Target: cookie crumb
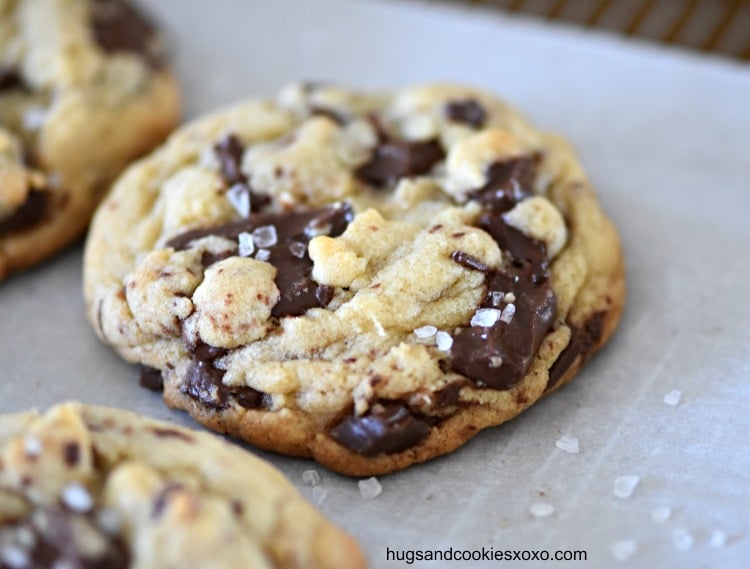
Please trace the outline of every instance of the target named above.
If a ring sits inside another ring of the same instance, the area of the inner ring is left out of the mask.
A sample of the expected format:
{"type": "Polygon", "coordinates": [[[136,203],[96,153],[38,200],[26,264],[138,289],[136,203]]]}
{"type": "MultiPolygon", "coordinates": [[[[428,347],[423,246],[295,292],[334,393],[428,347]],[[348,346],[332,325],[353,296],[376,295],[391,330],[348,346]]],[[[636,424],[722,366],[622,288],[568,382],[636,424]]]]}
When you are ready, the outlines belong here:
{"type": "Polygon", "coordinates": [[[41,441],[37,437],[33,435],[28,435],[24,440],[24,452],[27,457],[31,458],[35,458],[41,455],[43,448],[41,441]]]}
{"type": "Polygon", "coordinates": [[[713,531],[709,540],[709,546],[716,548],[721,548],[725,546],[727,541],[727,535],[721,530],[717,529],[713,531]]]}
{"type": "Polygon", "coordinates": [[[435,335],[438,331],[436,327],[430,325],[426,325],[415,329],[413,332],[418,338],[423,339],[429,338],[435,335]]]}
{"type": "Polygon", "coordinates": [[[302,479],[303,483],[307,486],[316,486],[320,481],[320,477],[319,473],[315,470],[307,470],[302,473],[302,479]]]}
{"type": "Polygon", "coordinates": [[[564,435],[556,441],[556,447],[566,452],[573,454],[578,454],[580,451],[579,441],[577,437],[569,435],[564,435]]]}
{"type": "Polygon", "coordinates": [[[227,199],[237,212],[244,218],[249,217],[251,209],[249,190],[242,184],[233,184],[227,191],[226,194],[227,199]]]}
{"type": "Polygon", "coordinates": [[[651,516],[654,521],[661,524],[665,523],[671,516],[671,508],[663,506],[652,509],[651,516]]]}
{"type": "Polygon", "coordinates": [[[453,344],[453,339],[447,332],[441,331],[436,332],[436,340],[437,348],[441,351],[449,351],[453,344]]]}
{"type": "Polygon", "coordinates": [[[675,548],[679,551],[687,551],[691,549],[694,543],[694,539],[690,532],[685,529],[680,528],[672,531],[672,541],[675,548]]]}
{"type": "Polygon", "coordinates": [[[531,514],[535,517],[547,517],[555,513],[556,509],[554,506],[548,503],[536,503],[531,506],[529,510],[531,514]]]}
{"type": "Polygon", "coordinates": [[[638,548],[635,540],[629,539],[627,540],[620,540],[613,543],[611,547],[611,553],[615,560],[622,562],[627,560],[637,553],[638,548]]]}
{"type": "Polygon", "coordinates": [[[79,513],[85,513],[91,510],[94,504],[92,497],[86,488],[79,482],[72,482],[63,489],[61,496],[62,502],[66,506],[72,511],[79,513]]]}
{"type": "Polygon", "coordinates": [[[480,308],[474,314],[470,322],[471,326],[476,327],[492,327],[501,317],[501,311],[496,308],[480,308]]]}
{"type": "Polygon", "coordinates": [[[665,404],[672,406],[677,406],[680,401],[682,393],[680,390],[672,390],[664,396],[663,400],[665,404]]]}
{"type": "Polygon", "coordinates": [[[313,501],[316,506],[320,506],[324,503],[327,498],[328,494],[328,490],[325,489],[319,486],[315,486],[312,490],[312,495],[313,501]]]}
{"type": "Polygon", "coordinates": [[[249,257],[255,250],[255,246],[252,234],[245,232],[243,232],[238,235],[238,240],[239,248],[238,252],[241,257],[249,257]]]}
{"type": "Polygon", "coordinates": [[[361,480],[358,483],[359,490],[362,498],[368,501],[377,498],[382,492],[382,487],[377,478],[375,476],[367,479],[361,480]]]}
{"type": "Polygon", "coordinates": [[[630,497],[640,481],[640,477],[635,475],[626,475],[615,478],[613,489],[616,497],[625,499],[630,497]]]}

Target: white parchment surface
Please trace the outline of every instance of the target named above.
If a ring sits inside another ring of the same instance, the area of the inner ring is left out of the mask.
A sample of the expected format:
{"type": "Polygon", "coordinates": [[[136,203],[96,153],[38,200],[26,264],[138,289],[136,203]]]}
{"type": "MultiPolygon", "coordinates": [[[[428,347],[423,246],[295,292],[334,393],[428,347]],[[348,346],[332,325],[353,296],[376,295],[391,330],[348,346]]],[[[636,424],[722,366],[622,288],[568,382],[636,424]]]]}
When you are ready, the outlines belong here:
{"type": "MultiPolygon", "coordinates": [[[[750,556],[750,68],[736,63],[480,11],[392,1],[316,0],[151,0],[148,4],[170,31],[189,118],[245,96],[273,93],[290,79],[325,79],[363,87],[386,87],[424,81],[449,80],[479,85],[503,95],[545,129],[565,133],[575,144],[608,212],[621,232],[628,266],[629,293],[622,325],[609,346],[590,362],[575,382],[505,426],[484,432],[454,454],[380,479],[384,493],[370,502],[361,499],[356,480],[336,475],[305,461],[263,453],[312,498],[312,490],[302,484],[302,472],[315,467],[328,494],[321,510],[361,541],[373,567],[404,567],[403,563],[386,561],[387,548],[477,548],[587,551],[588,560],[570,567],[748,567],[750,556]],[[619,476],[639,476],[639,481],[629,498],[616,498],[612,487],[619,476]],[[562,435],[578,437],[580,452],[575,455],[555,447],[562,435]],[[630,539],[615,552],[633,554],[627,562],[614,561],[613,544],[630,539]],[[653,520],[653,509],[667,507],[671,516],[661,524],[653,520]],[[676,407],[662,401],[674,389],[682,393],[676,407]],[[717,529],[727,537],[724,547],[711,546],[717,529]]],[[[85,322],[80,291],[81,247],[0,286],[0,412],[18,411],[70,399],[120,406],[181,424],[192,424],[184,414],[166,409],[157,395],[137,387],[136,372],[99,343],[85,322]]],[[[508,563],[487,562],[415,564],[434,567],[500,567],[508,563]]],[[[538,562],[509,564],[522,567],[569,565],[538,562]]]]}

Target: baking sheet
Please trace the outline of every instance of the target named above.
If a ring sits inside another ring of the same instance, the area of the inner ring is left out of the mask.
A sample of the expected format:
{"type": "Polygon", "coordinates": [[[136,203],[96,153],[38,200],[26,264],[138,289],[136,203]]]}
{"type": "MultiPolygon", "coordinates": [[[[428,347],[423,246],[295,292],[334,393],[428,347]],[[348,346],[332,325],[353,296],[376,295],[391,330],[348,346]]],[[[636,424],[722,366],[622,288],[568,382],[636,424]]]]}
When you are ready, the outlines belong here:
{"type": "MultiPolygon", "coordinates": [[[[480,11],[391,1],[301,0],[252,1],[151,0],[148,5],[170,28],[189,118],[244,96],[273,93],[290,79],[327,79],[370,88],[436,80],[463,81],[499,92],[545,128],[566,133],[573,141],[623,239],[628,268],[629,291],[626,311],[617,335],[572,384],[503,427],[485,431],[456,453],[381,479],[383,494],[369,503],[360,496],[356,480],[330,473],[308,461],[263,453],[310,497],[301,472],[316,467],[328,494],[321,510],[361,541],[373,567],[405,566],[386,559],[386,549],[455,548],[586,550],[588,561],[570,566],[609,567],[615,563],[611,549],[618,540],[634,540],[638,549],[622,567],[740,567],[750,556],[750,280],[750,69],[735,63],[480,11]],[[613,481],[620,475],[638,475],[641,481],[628,500],[613,496],[613,481]],[[578,437],[582,452],[571,455],[556,448],[555,441],[565,433],[578,437]],[[543,501],[557,510],[547,518],[532,517],[528,508],[543,501]],[[670,506],[673,516],[661,525],[651,519],[653,508],[670,506]],[[717,528],[728,536],[725,547],[711,547],[711,536],[717,528]],[[678,406],[665,405],[663,396],[674,389],[683,392],[678,406]],[[678,546],[683,529],[694,539],[689,551],[678,546]]],[[[85,322],[80,291],[81,247],[0,286],[0,412],[42,408],[66,399],[119,406],[190,426],[187,415],[164,408],[158,395],[137,387],[137,373],[97,341],[85,322]]],[[[529,567],[551,564],[533,561],[514,565],[529,567]]],[[[482,561],[470,566],[497,566],[503,563],[482,561]]],[[[446,562],[428,566],[463,566],[446,562]]]]}

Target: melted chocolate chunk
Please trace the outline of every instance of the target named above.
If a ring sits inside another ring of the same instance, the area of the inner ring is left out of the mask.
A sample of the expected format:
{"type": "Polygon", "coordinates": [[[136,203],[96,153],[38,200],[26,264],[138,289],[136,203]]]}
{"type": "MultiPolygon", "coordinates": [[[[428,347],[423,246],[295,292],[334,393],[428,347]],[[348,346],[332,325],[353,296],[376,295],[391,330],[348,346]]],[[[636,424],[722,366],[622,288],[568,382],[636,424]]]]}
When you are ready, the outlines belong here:
{"type": "Polygon", "coordinates": [[[428,173],[439,162],[444,159],[445,153],[440,143],[436,140],[413,142],[390,140],[381,143],[374,151],[372,156],[368,162],[356,170],[355,175],[365,182],[377,186],[384,186],[392,184],[404,177],[422,175],[428,173]]]}
{"type": "Polygon", "coordinates": [[[513,260],[500,270],[487,272],[487,293],[480,307],[504,310],[512,303],[504,299],[509,292],[516,298],[512,301],[514,312],[509,317],[500,319],[490,326],[462,326],[456,332],[450,354],[450,364],[454,370],[475,381],[478,385],[500,390],[510,389],[525,376],[544,338],[552,326],[557,307],[556,300],[549,278],[549,262],[545,244],[530,238],[506,223],[501,214],[526,196],[533,180],[534,159],[521,158],[493,165],[488,171],[488,184],[469,195],[484,205],[485,211],[480,217],[478,226],[491,235],[501,249],[513,260]]]}
{"type": "Polygon", "coordinates": [[[460,391],[471,382],[463,379],[451,383],[436,393],[435,404],[439,407],[452,407],[460,404],[460,391]]]}
{"type": "Polygon", "coordinates": [[[188,350],[191,352],[192,360],[180,389],[184,393],[206,406],[219,410],[227,407],[232,400],[246,409],[256,409],[270,406],[271,401],[270,396],[247,386],[227,386],[222,382],[225,371],[216,367],[213,361],[227,354],[228,350],[211,346],[203,343],[194,346],[186,342],[188,350]]]}
{"type": "Polygon", "coordinates": [[[361,455],[370,457],[380,454],[390,454],[400,452],[414,446],[424,439],[430,433],[430,427],[427,422],[417,417],[401,402],[388,402],[380,404],[376,404],[366,415],[348,417],[331,429],[330,434],[333,439],[346,448],[361,455]]]}
{"type": "Polygon", "coordinates": [[[79,569],[127,569],[130,565],[130,558],[127,546],[121,538],[108,535],[104,530],[98,527],[93,516],[74,513],[58,508],[50,508],[37,512],[33,517],[11,524],[0,524],[0,543],[4,542],[5,535],[12,541],[15,535],[33,536],[33,540],[28,547],[21,545],[26,540],[16,540],[18,547],[28,557],[28,563],[21,565],[8,563],[0,556],[0,569],[14,569],[18,567],[33,569],[52,569],[63,566],[79,569]],[[83,541],[92,534],[96,534],[103,547],[92,551],[90,544],[83,541]]]}
{"type": "Polygon", "coordinates": [[[607,315],[607,311],[600,311],[591,316],[585,323],[582,329],[568,322],[571,329],[571,337],[568,345],[560,354],[549,370],[549,375],[546,390],[557,384],[557,383],[574,363],[579,356],[585,359],[589,356],[592,349],[600,340],[603,330],[604,322],[607,315]]]}
{"type": "Polygon", "coordinates": [[[127,1],[123,0],[95,0],[92,4],[92,27],[95,39],[101,48],[107,53],[128,52],[138,54],[152,66],[157,67],[163,65],[163,58],[159,46],[159,40],[156,28],[143,14],[127,1]]]}
{"type": "Polygon", "coordinates": [[[254,192],[249,186],[247,178],[241,169],[244,150],[244,146],[238,137],[233,134],[229,134],[214,145],[214,152],[220,164],[222,176],[230,187],[238,185],[243,187],[248,193],[250,201],[251,212],[257,213],[266,208],[272,201],[270,196],[266,194],[254,192]]]}
{"type": "Polygon", "coordinates": [[[308,309],[327,306],[333,295],[332,289],[324,285],[320,285],[312,279],[312,262],[306,250],[301,257],[296,254],[292,245],[306,246],[311,238],[317,235],[339,236],[355,216],[350,204],[343,203],[325,207],[307,212],[255,214],[246,219],[211,228],[188,231],[171,239],[166,245],[179,250],[186,249],[193,240],[212,235],[217,235],[235,241],[241,232],[251,233],[259,227],[274,226],[276,234],[276,243],[263,249],[268,252],[267,261],[277,268],[276,284],[280,292],[280,299],[271,311],[274,317],[297,316],[305,313],[308,309]]]}
{"type": "Polygon", "coordinates": [[[25,203],[8,217],[0,219],[0,236],[22,231],[29,229],[44,220],[48,214],[50,198],[49,192],[42,190],[31,190],[28,194],[25,203]]]}
{"type": "Polygon", "coordinates": [[[486,112],[479,102],[473,99],[467,99],[463,100],[451,101],[445,105],[444,111],[447,118],[452,121],[467,124],[475,128],[480,128],[485,124],[486,118],[486,112]]]}
{"type": "Polygon", "coordinates": [[[159,392],[163,391],[164,385],[162,373],[159,369],[148,367],[150,366],[140,365],[139,385],[144,388],[152,391],[159,392]]]}
{"type": "Polygon", "coordinates": [[[22,87],[23,87],[23,81],[17,68],[6,65],[0,65],[0,91],[16,89],[22,87]]]}
{"type": "Polygon", "coordinates": [[[524,156],[494,163],[487,169],[487,183],[480,188],[469,193],[469,198],[477,201],[483,205],[488,212],[501,213],[508,211],[520,201],[531,195],[533,182],[536,175],[538,156],[524,156]]]}

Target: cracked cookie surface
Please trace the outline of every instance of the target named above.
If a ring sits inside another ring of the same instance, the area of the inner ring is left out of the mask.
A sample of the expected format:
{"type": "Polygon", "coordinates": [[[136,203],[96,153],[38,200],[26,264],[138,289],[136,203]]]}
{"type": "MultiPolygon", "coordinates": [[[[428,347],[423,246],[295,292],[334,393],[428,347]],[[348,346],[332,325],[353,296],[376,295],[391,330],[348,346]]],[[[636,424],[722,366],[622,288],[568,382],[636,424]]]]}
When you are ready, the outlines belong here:
{"type": "Polygon", "coordinates": [[[538,131],[493,95],[458,86],[420,86],[389,93],[359,93],[333,85],[291,85],[273,99],[250,101],[206,117],[181,129],[160,149],[127,170],[98,212],[87,245],[84,282],[89,318],[100,337],[129,361],[142,364],[150,385],[164,388],[164,400],[210,427],[276,451],[312,457],[333,470],[360,475],[390,472],[453,450],[486,427],[508,421],[543,396],[569,381],[587,358],[609,338],[619,319],[625,294],[623,261],[616,231],[600,209],[593,190],[571,149],[561,138],[538,131]]]}
{"type": "Polygon", "coordinates": [[[245,451],[207,433],[201,433],[115,409],[64,403],[44,414],[26,413],[0,416],[0,569],[77,567],[114,569],[161,568],[352,568],[364,567],[363,556],[355,543],[316,512],[274,468],[245,451]]]}
{"type": "Polygon", "coordinates": [[[110,183],[129,161],[155,147],[176,124],[179,112],[177,85],[165,65],[160,37],[154,25],[127,0],[0,0],[0,278],[35,264],[55,253],[83,233],[95,208],[110,183]]]}

